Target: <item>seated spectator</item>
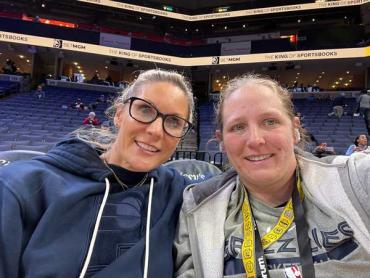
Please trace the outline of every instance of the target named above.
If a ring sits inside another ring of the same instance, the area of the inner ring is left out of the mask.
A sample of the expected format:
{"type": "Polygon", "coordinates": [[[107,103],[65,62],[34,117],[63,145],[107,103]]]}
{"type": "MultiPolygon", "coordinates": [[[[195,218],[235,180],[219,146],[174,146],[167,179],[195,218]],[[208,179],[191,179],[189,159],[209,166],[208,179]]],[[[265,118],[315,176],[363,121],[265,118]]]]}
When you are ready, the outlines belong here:
{"type": "Polygon", "coordinates": [[[34,97],[40,98],[38,99],[45,98],[45,90],[44,92],[43,87],[42,85],[38,85],[37,88],[37,89],[34,95],[36,96],[34,97]]]}
{"type": "Polygon", "coordinates": [[[322,142],[314,149],[312,153],[316,156],[320,158],[323,157],[331,155],[336,155],[336,154],[333,147],[328,147],[326,142],[322,142]]]}
{"type": "Polygon", "coordinates": [[[83,121],[83,125],[93,125],[95,126],[100,125],[100,121],[99,120],[96,116],[95,112],[90,112],[88,116],[89,117],[86,117],[83,121]]]}
{"type": "Polygon", "coordinates": [[[355,152],[367,152],[369,151],[368,146],[368,140],[367,135],[363,134],[357,136],[354,141],[354,144],[350,145],[347,150],[345,154],[346,155],[348,156],[355,152]]]}
{"type": "Polygon", "coordinates": [[[85,109],[85,105],[84,104],[81,100],[82,99],[78,98],[75,103],[74,103],[70,106],[75,109],[78,109],[80,111],[85,109]]]}
{"type": "Polygon", "coordinates": [[[334,115],[336,117],[339,119],[343,116],[344,112],[344,107],[346,107],[347,106],[345,102],[345,93],[342,92],[341,94],[334,99],[333,107],[333,111],[327,115],[329,116],[329,117],[334,115]]]}

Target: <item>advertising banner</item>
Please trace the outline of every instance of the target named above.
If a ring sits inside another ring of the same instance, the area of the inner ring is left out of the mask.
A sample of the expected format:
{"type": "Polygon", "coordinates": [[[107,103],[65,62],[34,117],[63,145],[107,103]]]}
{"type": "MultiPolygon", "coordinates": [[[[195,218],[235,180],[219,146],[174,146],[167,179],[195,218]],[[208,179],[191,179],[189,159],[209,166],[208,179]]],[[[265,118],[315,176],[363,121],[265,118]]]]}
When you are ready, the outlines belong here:
{"type": "MultiPolygon", "coordinates": [[[[256,54],[228,55],[191,58],[186,58],[159,54],[111,47],[84,43],[52,38],[47,38],[22,34],[5,32],[0,31],[0,42],[13,43],[37,46],[80,52],[113,57],[129,59],[180,66],[205,66],[235,64],[258,63],[290,61],[318,60],[329,59],[356,58],[370,57],[370,46],[357,48],[332,49],[301,51],[256,54]]],[[[227,51],[247,51],[248,46],[237,43],[237,45],[229,48],[227,51]]]]}
{"type": "Polygon", "coordinates": [[[131,38],[127,36],[118,35],[114,34],[106,33],[100,33],[100,45],[112,47],[117,48],[126,49],[130,49],[131,47],[131,38]]]}
{"type": "Polygon", "coordinates": [[[223,43],[221,46],[221,55],[224,56],[235,55],[239,55],[250,54],[251,50],[251,41],[247,41],[245,42],[241,42],[227,43],[223,43]]]}
{"type": "Polygon", "coordinates": [[[361,5],[370,2],[370,0],[342,0],[326,2],[319,2],[303,4],[288,5],[271,7],[252,9],[241,10],[235,11],[216,13],[194,15],[190,15],[172,12],[168,12],[163,10],[150,8],[126,3],[108,0],[78,0],[79,2],[83,2],[121,9],[144,13],[159,16],[177,19],[187,21],[197,21],[212,20],[224,18],[229,18],[267,14],[290,12],[316,9],[333,8],[350,6],[361,5]]]}

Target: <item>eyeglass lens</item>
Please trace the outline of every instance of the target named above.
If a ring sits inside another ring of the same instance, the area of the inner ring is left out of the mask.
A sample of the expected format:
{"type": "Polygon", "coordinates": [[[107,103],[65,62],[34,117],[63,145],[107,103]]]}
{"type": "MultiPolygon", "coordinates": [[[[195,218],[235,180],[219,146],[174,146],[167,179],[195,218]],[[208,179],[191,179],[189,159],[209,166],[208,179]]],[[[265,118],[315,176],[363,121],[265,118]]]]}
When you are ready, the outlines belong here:
{"type": "Polygon", "coordinates": [[[161,113],[153,106],[149,103],[141,99],[137,98],[132,98],[130,108],[130,115],[135,119],[140,122],[145,123],[150,123],[155,121],[159,115],[163,120],[163,127],[166,133],[172,136],[177,137],[181,137],[185,135],[188,130],[189,126],[187,121],[175,115],[165,115],[161,113]]]}

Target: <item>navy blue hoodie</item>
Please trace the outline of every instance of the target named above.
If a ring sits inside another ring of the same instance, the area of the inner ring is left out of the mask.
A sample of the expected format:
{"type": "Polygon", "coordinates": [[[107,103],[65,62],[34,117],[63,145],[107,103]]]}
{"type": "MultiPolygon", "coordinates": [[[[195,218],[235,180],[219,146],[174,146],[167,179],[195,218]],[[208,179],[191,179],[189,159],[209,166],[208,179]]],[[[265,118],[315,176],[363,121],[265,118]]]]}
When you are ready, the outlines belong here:
{"type": "MultiPolygon", "coordinates": [[[[99,157],[98,152],[87,144],[76,139],[69,139],[60,143],[45,155],[26,161],[15,162],[0,169],[0,277],[12,278],[23,277],[78,277],[86,258],[94,227],[105,189],[105,178],[111,174],[99,157]]],[[[93,254],[86,276],[103,277],[142,277],[144,260],[148,181],[143,186],[126,190],[123,197],[126,201],[123,211],[115,211],[114,204],[104,208],[101,227],[113,227],[107,230],[99,230],[93,254]],[[114,248],[114,258],[106,258],[104,250],[108,250],[114,248]],[[112,212],[116,215],[123,215],[124,221],[117,221],[109,216],[112,212]],[[107,259],[111,262],[105,266],[102,262],[107,259]],[[107,245],[111,237],[114,246],[107,245]]],[[[150,233],[150,244],[148,277],[156,278],[171,277],[173,271],[172,244],[182,199],[182,194],[186,181],[174,170],[162,166],[149,173],[149,180],[154,179],[150,233]]]]}

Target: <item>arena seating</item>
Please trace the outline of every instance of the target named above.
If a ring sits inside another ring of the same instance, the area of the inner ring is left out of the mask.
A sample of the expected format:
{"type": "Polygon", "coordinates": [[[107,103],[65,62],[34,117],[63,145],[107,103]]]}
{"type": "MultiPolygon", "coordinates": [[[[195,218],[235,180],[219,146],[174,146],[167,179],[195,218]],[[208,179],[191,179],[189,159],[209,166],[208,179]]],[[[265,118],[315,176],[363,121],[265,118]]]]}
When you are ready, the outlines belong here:
{"type": "Polygon", "coordinates": [[[221,173],[222,171],[214,165],[208,162],[200,160],[188,159],[184,159],[182,160],[176,160],[170,161],[164,164],[167,167],[172,168],[178,171],[182,175],[189,179],[191,183],[198,183],[206,180],[216,175],[221,173]]]}
{"type": "Polygon", "coordinates": [[[362,117],[354,117],[353,114],[356,108],[356,100],[353,98],[346,98],[346,106],[344,109],[344,115],[339,119],[333,116],[329,118],[328,113],[332,112],[333,101],[329,100],[318,100],[314,101],[300,100],[295,100],[295,106],[297,111],[301,112],[303,118],[302,122],[304,127],[314,136],[319,143],[323,142],[327,142],[329,146],[333,146],[337,154],[344,154],[349,145],[353,143],[355,137],[360,134],[367,134],[366,123],[362,117]]]}
{"type": "MultiPolygon", "coordinates": [[[[89,111],[79,111],[69,107],[78,97],[87,105],[95,102],[101,93],[83,90],[49,87],[45,87],[46,97],[40,99],[35,96],[33,92],[22,93],[1,99],[0,104],[0,151],[13,150],[26,150],[46,152],[57,142],[69,133],[80,127],[83,119],[89,111]]],[[[329,146],[333,146],[338,154],[343,154],[347,148],[358,134],[367,132],[364,118],[352,116],[356,105],[355,99],[348,97],[344,116],[340,119],[327,116],[332,109],[333,102],[329,100],[307,100],[303,99],[295,100],[296,111],[300,111],[303,117],[302,123],[307,130],[314,135],[318,142],[327,142],[329,146]]],[[[172,159],[196,159],[209,162],[222,169],[227,163],[227,158],[219,149],[218,143],[214,140],[207,144],[214,136],[216,128],[214,109],[214,101],[199,104],[197,120],[199,125],[199,149],[196,141],[197,135],[195,129],[188,134],[180,144],[172,159]]],[[[101,121],[105,120],[104,112],[108,105],[99,103],[94,111],[101,121]]]]}
{"type": "MultiPolygon", "coordinates": [[[[293,101],[297,112],[301,112],[303,118],[302,123],[305,128],[316,138],[318,142],[327,142],[329,146],[333,146],[337,154],[344,154],[349,145],[353,143],[355,137],[360,134],[367,134],[366,123],[362,117],[355,117],[353,116],[356,106],[356,102],[355,98],[347,98],[346,101],[345,113],[342,118],[330,117],[327,115],[332,111],[333,101],[331,100],[316,100],[298,99],[293,101]]],[[[199,106],[200,134],[200,141],[199,150],[206,151],[213,155],[219,151],[217,144],[208,144],[206,149],[207,141],[213,138],[216,127],[214,111],[214,104],[212,101],[203,103],[199,106]]]]}
{"type": "Polygon", "coordinates": [[[21,150],[13,150],[9,151],[0,151],[0,167],[6,166],[16,161],[23,160],[27,160],[40,155],[42,155],[45,153],[35,151],[21,150]]]}
{"type": "MultiPolygon", "coordinates": [[[[40,99],[35,96],[33,92],[22,93],[2,99],[0,102],[0,151],[18,149],[46,152],[58,141],[71,132],[81,126],[83,120],[87,115],[89,111],[80,111],[68,107],[72,104],[79,98],[87,105],[91,103],[95,103],[101,93],[96,92],[72,89],[65,89],[50,87],[45,88],[46,97],[40,99]]],[[[107,107],[106,103],[99,103],[94,111],[101,121],[105,120],[104,112],[107,107]]]]}
{"type": "Polygon", "coordinates": [[[19,89],[19,84],[16,82],[6,81],[0,80],[0,97],[4,97],[11,94],[17,93],[19,89]]]}

